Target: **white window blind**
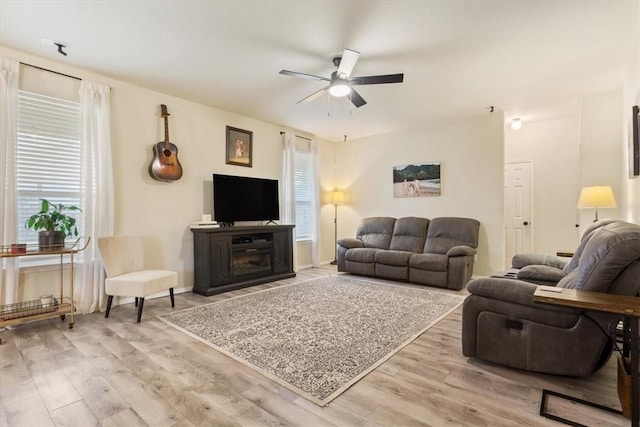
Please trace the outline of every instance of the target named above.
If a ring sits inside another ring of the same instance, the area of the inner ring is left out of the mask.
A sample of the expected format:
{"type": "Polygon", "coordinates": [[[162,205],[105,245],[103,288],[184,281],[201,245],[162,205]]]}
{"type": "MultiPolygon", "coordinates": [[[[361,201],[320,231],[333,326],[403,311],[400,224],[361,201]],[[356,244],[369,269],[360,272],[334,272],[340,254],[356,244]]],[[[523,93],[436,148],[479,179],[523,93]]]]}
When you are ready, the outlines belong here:
{"type": "Polygon", "coordinates": [[[295,180],[296,224],[296,234],[297,240],[311,240],[312,211],[312,185],[311,156],[311,152],[307,149],[296,148],[295,155],[295,180]]]}
{"type": "MultiPolygon", "coordinates": [[[[25,229],[24,225],[27,218],[40,210],[40,199],[44,198],[54,203],[62,203],[66,205],[79,205],[80,191],[80,164],[81,160],[80,127],[80,107],[78,102],[55,98],[21,90],[18,94],[18,125],[16,166],[17,172],[18,235],[19,242],[30,243],[37,242],[37,232],[25,229]]],[[[76,212],[70,211],[69,214],[79,216],[76,212]]]]}

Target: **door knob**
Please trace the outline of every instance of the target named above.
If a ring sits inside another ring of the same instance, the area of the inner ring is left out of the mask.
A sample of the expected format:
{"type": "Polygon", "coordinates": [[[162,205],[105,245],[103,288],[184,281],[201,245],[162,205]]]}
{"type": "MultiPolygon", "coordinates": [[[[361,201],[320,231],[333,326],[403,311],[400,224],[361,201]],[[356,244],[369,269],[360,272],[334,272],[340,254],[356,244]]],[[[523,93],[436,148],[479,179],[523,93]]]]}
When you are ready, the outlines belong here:
{"type": "Polygon", "coordinates": [[[528,220],[527,222],[526,220],[523,224],[523,225],[528,226],[529,224],[528,220]]]}

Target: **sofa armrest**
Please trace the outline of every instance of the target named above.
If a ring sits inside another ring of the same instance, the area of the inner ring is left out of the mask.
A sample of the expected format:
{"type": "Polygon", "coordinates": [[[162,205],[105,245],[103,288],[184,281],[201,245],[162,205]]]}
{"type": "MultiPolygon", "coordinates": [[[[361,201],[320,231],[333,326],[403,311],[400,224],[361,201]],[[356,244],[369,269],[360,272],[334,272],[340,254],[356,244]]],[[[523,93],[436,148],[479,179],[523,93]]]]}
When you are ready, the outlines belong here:
{"type": "Polygon", "coordinates": [[[458,246],[454,246],[448,250],[446,255],[450,257],[463,256],[472,256],[476,254],[477,252],[474,248],[467,246],[462,245],[458,246]]]}
{"type": "Polygon", "coordinates": [[[517,272],[517,278],[523,280],[534,281],[552,282],[557,283],[566,275],[561,269],[545,265],[529,265],[524,267],[517,272]]]}
{"type": "Polygon", "coordinates": [[[553,255],[537,254],[516,254],[512,259],[512,268],[520,269],[525,267],[529,265],[543,265],[557,268],[558,269],[562,269],[567,263],[567,261],[559,257],[553,255]]]}
{"type": "Polygon", "coordinates": [[[338,240],[337,244],[343,247],[348,249],[355,248],[361,248],[365,247],[364,242],[358,239],[352,238],[344,238],[339,240],[338,240]]]}

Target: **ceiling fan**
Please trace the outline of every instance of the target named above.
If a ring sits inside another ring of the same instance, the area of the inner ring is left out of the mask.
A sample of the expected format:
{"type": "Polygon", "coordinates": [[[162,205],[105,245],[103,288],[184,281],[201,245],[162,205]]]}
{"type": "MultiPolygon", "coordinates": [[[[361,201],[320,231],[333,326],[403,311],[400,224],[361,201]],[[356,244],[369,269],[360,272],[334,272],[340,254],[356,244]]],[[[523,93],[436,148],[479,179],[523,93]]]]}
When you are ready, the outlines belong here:
{"type": "Polygon", "coordinates": [[[337,67],[337,71],[334,71],[329,78],[297,72],[286,70],[281,70],[280,74],[306,79],[325,81],[329,82],[329,85],[302,99],[297,103],[307,103],[319,97],[328,91],[332,95],[336,97],[341,97],[348,96],[353,104],[358,108],[367,103],[357,91],[351,86],[378,84],[395,83],[399,83],[403,82],[403,74],[395,74],[371,76],[351,77],[352,71],[358,60],[360,53],[349,49],[345,49],[342,56],[333,57],[333,64],[337,67]]]}

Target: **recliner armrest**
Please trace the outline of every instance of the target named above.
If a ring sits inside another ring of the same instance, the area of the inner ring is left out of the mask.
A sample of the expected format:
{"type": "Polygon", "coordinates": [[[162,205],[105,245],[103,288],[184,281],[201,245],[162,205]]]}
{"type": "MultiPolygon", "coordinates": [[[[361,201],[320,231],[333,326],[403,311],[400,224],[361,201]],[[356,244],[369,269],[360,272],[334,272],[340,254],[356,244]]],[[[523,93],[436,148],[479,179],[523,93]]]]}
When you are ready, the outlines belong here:
{"type": "Polygon", "coordinates": [[[524,267],[517,272],[517,278],[523,280],[528,280],[550,282],[559,282],[565,275],[562,269],[545,265],[529,265],[524,267]]]}
{"type": "Polygon", "coordinates": [[[344,239],[340,239],[337,243],[338,245],[348,249],[355,248],[363,248],[365,247],[364,242],[358,239],[352,238],[345,238],[344,239]]]}
{"type": "Polygon", "coordinates": [[[539,254],[532,254],[526,253],[524,254],[517,254],[513,256],[512,261],[512,268],[520,269],[525,267],[529,265],[543,265],[553,267],[560,269],[564,268],[567,263],[567,261],[553,255],[539,254]]]}
{"type": "Polygon", "coordinates": [[[467,246],[461,245],[459,246],[455,246],[451,248],[447,251],[446,255],[450,257],[463,256],[472,256],[476,254],[477,252],[474,248],[467,246]]]}
{"type": "Polygon", "coordinates": [[[468,292],[472,294],[494,299],[525,305],[533,305],[533,295],[538,286],[534,284],[517,280],[498,278],[481,278],[470,281],[467,285],[468,292]]]}
{"type": "Polygon", "coordinates": [[[539,286],[535,284],[514,279],[494,278],[481,278],[472,280],[468,283],[466,288],[471,294],[515,304],[532,307],[543,312],[554,312],[570,314],[580,313],[581,309],[544,304],[533,301],[533,295],[539,286]]]}

